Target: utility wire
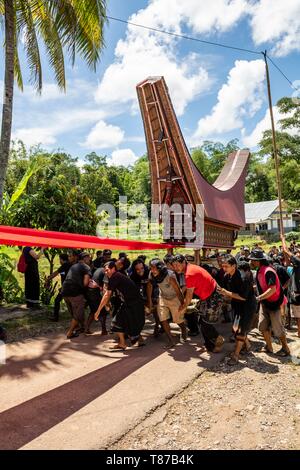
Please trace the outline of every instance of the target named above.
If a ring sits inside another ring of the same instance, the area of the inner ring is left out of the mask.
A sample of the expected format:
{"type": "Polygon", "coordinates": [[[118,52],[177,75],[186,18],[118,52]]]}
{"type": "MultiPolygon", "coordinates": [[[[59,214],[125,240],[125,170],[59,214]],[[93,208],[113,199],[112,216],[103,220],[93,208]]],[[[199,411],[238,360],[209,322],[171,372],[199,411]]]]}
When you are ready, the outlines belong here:
{"type": "Polygon", "coordinates": [[[267,53],[266,55],[267,57],[275,68],[279,71],[282,76],[287,80],[290,85],[294,90],[298,90],[294,85],[293,83],[280,68],[270,57],[267,53]]]}
{"type": "Polygon", "coordinates": [[[261,55],[261,52],[256,51],[237,47],[219,43],[203,40],[190,36],[180,34],[151,27],[131,22],[118,18],[107,16],[108,19],[141,28],[160,33],[180,38],[198,42],[205,44],[210,45],[216,46],[224,48],[236,50],[245,52],[258,55],[261,55]]]}
{"type": "Polygon", "coordinates": [[[202,40],[198,38],[190,36],[180,34],[164,30],[159,29],[136,23],[110,16],[106,16],[107,19],[119,22],[125,24],[148,30],[175,37],[205,44],[238,51],[245,52],[257,55],[265,55],[269,59],[272,64],[287,81],[294,90],[298,90],[293,83],[280,68],[271,58],[267,53],[257,51],[244,48],[240,48],[235,46],[228,45],[223,43],[219,43],[210,41],[202,40]]]}

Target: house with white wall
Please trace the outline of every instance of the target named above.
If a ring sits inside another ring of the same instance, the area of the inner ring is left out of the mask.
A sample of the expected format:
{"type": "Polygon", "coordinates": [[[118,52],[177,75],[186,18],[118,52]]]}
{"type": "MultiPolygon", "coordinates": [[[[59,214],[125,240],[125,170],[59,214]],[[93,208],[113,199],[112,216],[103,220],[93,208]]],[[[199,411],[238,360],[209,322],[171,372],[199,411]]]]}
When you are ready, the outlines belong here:
{"type": "MultiPolygon", "coordinates": [[[[246,228],[240,233],[245,234],[253,234],[269,232],[270,233],[278,233],[280,228],[279,221],[279,203],[278,199],[273,201],[266,201],[255,203],[246,203],[245,208],[246,228]]],[[[283,219],[284,231],[288,232],[297,230],[300,224],[300,216],[298,211],[290,212],[289,213],[287,204],[283,201],[282,205],[283,211],[283,219]]]]}

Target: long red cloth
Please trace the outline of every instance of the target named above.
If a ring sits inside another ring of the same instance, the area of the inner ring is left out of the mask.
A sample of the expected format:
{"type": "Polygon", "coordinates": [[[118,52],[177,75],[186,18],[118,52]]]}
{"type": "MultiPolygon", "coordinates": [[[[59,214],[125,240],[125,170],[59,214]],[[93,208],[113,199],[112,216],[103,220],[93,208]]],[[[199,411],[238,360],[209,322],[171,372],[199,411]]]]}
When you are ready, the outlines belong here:
{"type": "Polygon", "coordinates": [[[69,233],[40,230],[34,229],[5,226],[0,226],[0,245],[29,246],[37,247],[94,249],[109,248],[113,250],[133,250],[131,251],[148,250],[165,249],[174,247],[175,245],[163,243],[156,243],[130,240],[126,240],[107,238],[69,233]]]}

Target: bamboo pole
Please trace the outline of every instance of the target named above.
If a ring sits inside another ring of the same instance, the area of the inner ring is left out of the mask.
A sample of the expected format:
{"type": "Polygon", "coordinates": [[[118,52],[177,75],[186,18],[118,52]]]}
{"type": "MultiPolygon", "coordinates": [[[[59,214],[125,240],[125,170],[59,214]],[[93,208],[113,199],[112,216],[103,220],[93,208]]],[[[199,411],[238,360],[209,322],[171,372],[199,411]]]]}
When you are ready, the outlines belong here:
{"type": "Polygon", "coordinates": [[[277,185],[278,192],[279,206],[279,211],[280,233],[281,237],[284,237],[283,215],[282,206],[282,192],[280,171],[279,164],[278,150],[277,146],[276,137],[274,117],[273,110],[272,98],[271,89],[269,69],[267,57],[267,51],[263,52],[265,62],[266,70],[266,75],[268,94],[269,108],[270,112],[272,133],[273,151],[275,165],[277,185]]]}

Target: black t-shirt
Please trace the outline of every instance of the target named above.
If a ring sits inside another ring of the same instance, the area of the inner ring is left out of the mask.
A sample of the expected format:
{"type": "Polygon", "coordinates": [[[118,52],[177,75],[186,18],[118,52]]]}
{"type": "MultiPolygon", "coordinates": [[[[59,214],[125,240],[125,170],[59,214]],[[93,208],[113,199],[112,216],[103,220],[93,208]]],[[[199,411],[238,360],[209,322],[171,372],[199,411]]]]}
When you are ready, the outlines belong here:
{"type": "MultiPolygon", "coordinates": [[[[237,294],[246,299],[246,294],[244,290],[245,287],[240,273],[237,269],[236,272],[231,276],[227,274],[226,273],[223,279],[224,288],[230,292],[237,294]]],[[[243,309],[243,305],[244,301],[241,301],[236,299],[232,299],[231,302],[232,307],[235,313],[240,314],[243,309]]]]}
{"type": "Polygon", "coordinates": [[[121,300],[127,304],[129,304],[138,300],[141,299],[141,296],[138,288],[134,282],[126,276],[119,272],[115,272],[109,280],[108,285],[108,291],[114,291],[121,300]]]}
{"type": "Polygon", "coordinates": [[[138,275],[134,270],[130,276],[130,279],[135,283],[139,290],[144,300],[146,300],[147,296],[147,284],[149,281],[149,270],[148,266],[145,266],[143,276],[138,275]]]}
{"type": "Polygon", "coordinates": [[[277,263],[276,262],[273,266],[278,276],[281,286],[284,286],[286,283],[290,278],[285,267],[277,263]]]}
{"type": "Polygon", "coordinates": [[[242,276],[238,269],[231,278],[227,273],[224,277],[224,281],[225,289],[239,295],[246,300],[244,301],[233,299],[231,301],[232,307],[235,313],[241,315],[248,309],[250,308],[249,305],[251,305],[255,302],[255,298],[253,286],[253,277],[249,278],[242,276]]]}
{"type": "Polygon", "coordinates": [[[87,273],[91,277],[91,272],[89,267],[85,264],[80,262],[71,266],[71,267],[67,275],[62,287],[62,295],[66,297],[74,297],[79,295],[84,294],[85,290],[84,284],[83,283],[84,277],[87,273]]]}
{"type": "Polygon", "coordinates": [[[72,265],[68,262],[64,262],[59,268],[58,270],[57,270],[61,277],[61,283],[63,284],[70,269],[72,265]]]}
{"type": "Polygon", "coordinates": [[[224,282],[225,272],[223,268],[220,268],[218,271],[216,276],[215,279],[217,283],[220,287],[223,287],[224,286],[224,282]]]}
{"type": "Polygon", "coordinates": [[[31,247],[24,247],[23,252],[27,266],[26,273],[34,273],[38,272],[38,262],[35,258],[30,255],[30,251],[34,249],[31,247]]]}
{"type": "Polygon", "coordinates": [[[293,265],[292,284],[292,288],[294,292],[300,293],[300,258],[299,258],[295,256],[291,256],[291,261],[293,265]]]}
{"type": "Polygon", "coordinates": [[[99,257],[101,258],[97,258],[92,262],[94,263],[92,263],[95,269],[101,268],[103,265],[103,257],[99,257]]]}
{"type": "Polygon", "coordinates": [[[92,279],[101,287],[103,287],[106,275],[105,273],[105,269],[103,268],[98,268],[93,274],[92,279]]]}

